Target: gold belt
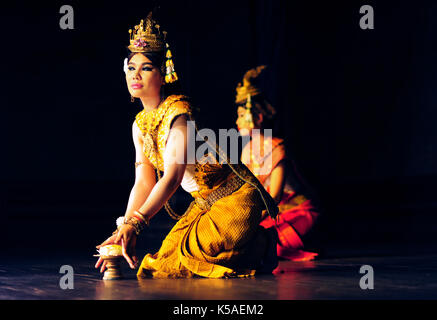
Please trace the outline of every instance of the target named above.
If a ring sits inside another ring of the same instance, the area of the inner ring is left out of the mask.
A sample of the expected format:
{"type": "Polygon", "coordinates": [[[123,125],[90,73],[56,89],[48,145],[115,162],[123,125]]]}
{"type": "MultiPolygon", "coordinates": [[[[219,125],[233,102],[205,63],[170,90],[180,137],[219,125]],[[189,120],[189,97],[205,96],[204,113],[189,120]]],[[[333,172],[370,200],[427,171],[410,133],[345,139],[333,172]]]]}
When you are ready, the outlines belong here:
{"type": "Polygon", "coordinates": [[[245,182],[237,176],[235,176],[225,182],[216,189],[209,193],[207,197],[204,200],[201,196],[195,198],[194,202],[203,210],[210,210],[211,206],[217,201],[222,198],[230,195],[241,187],[245,182]]]}

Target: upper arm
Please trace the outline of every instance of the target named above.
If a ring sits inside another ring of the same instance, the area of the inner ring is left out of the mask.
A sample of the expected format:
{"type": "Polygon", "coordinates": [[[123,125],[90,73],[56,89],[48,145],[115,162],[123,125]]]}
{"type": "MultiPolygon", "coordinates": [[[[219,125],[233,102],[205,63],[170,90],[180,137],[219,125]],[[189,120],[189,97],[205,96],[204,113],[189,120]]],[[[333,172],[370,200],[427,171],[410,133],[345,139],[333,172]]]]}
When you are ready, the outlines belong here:
{"type": "Polygon", "coordinates": [[[246,165],[249,169],[252,164],[251,162],[250,164],[250,149],[251,143],[250,141],[243,147],[240,158],[242,163],[246,165]]]}
{"type": "Polygon", "coordinates": [[[276,202],[280,202],[281,198],[282,198],[283,190],[285,184],[285,180],[286,172],[284,163],[282,160],[272,171],[270,177],[270,185],[269,192],[272,197],[276,202]]]}
{"type": "Polygon", "coordinates": [[[135,172],[135,183],[139,183],[149,185],[155,185],[156,181],[155,171],[153,166],[150,162],[145,155],[143,151],[143,144],[142,135],[141,131],[134,120],[132,127],[132,132],[133,140],[135,148],[135,162],[141,163],[143,164],[136,167],[135,172]]]}
{"type": "Polygon", "coordinates": [[[164,176],[170,177],[179,183],[182,181],[183,176],[185,172],[187,162],[188,136],[188,132],[187,119],[186,115],[181,115],[176,117],[171,126],[167,140],[163,156],[164,164],[164,176]]]}

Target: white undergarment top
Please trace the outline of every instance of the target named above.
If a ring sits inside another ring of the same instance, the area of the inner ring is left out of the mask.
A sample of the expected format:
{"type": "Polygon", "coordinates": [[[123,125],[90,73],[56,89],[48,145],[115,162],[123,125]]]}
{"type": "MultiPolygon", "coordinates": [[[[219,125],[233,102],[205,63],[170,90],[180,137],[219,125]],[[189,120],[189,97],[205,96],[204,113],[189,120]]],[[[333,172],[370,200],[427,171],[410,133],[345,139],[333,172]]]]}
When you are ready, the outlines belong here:
{"type": "Polygon", "coordinates": [[[200,190],[196,182],[194,177],[195,169],[195,164],[187,164],[185,172],[181,183],[181,187],[187,192],[189,193],[200,190]]]}

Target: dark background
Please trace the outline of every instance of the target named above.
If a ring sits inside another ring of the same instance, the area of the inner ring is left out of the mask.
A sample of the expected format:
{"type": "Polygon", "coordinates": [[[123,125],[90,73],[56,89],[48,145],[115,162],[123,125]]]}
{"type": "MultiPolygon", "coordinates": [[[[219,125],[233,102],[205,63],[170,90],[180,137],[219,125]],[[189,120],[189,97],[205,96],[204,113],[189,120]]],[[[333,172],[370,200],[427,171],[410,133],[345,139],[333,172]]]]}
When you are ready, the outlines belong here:
{"type": "MultiPolygon", "coordinates": [[[[176,68],[186,93],[202,111],[199,120],[208,129],[235,128],[236,110],[234,104],[235,88],[247,70],[261,64],[270,66],[264,91],[280,115],[275,128],[288,142],[290,150],[306,177],[320,195],[324,208],[322,219],[307,240],[308,247],[329,256],[339,254],[360,255],[370,250],[376,254],[432,252],[437,221],[435,196],[437,168],[435,164],[437,157],[436,97],[437,3],[430,1],[247,1],[161,1],[163,28],[167,30],[176,68]],[[361,5],[372,5],[375,11],[375,30],[362,30],[359,26],[361,5]]],[[[24,248],[33,253],[50,255],[74,250],[88,256],[114,230],[116,217],[123,215],[134,179],[134,148],[131,135],[131,125],[141,106],[139,102],[131,104],[122,69],[129,37],[128,30],[145,17],[154,4],[149,1],[88,2],[84,1],[24,2],[1,4],[0,25],[2,31],[1,70],[1,114],[0,203],[4,249],[11,254],[20,254],[24,248]],[[74,30],[61,30],[59,8],[66,3],[74,8],[74,30]]],[[[142,236],[139,246],[156,248],[173,223],[163,210],[152,222],[151,231],[142,236]]],[[[172,203],[181,211],[188,205],[189,197],[178,191],[172,203]]]]}

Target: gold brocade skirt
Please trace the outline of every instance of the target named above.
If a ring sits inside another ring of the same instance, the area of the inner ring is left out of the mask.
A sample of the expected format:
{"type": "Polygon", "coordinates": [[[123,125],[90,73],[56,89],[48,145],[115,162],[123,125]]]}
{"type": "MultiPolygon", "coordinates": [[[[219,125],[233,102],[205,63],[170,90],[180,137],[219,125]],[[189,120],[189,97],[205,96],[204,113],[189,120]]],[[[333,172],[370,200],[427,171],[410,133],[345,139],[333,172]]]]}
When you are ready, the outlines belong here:
{"type": "MultiPolygon", "coordinates": [[[[199,276],[212,278],[231,277],[241,277],[254,275],[257,269],[266,264],[266,257],[270,248],[276,249],[276,244],[269,233],[259,225],[264,207],[258,192],[253,186],[246,183],[230,195],[216,201],[209,210],[202,209],[196,204],[192,205],[188,212],[180,219],[165,238],[159,251],[154,254],[147,254],[144,258],[137,273],[137,277],[174,278],[199,276]]],[[[200,197],[205,199],[207,195],[222,184],[191,193],[194,198],[200,197]]],[[[232,178],[233,174],[229,174],[225,181],[232,178]]]]}

